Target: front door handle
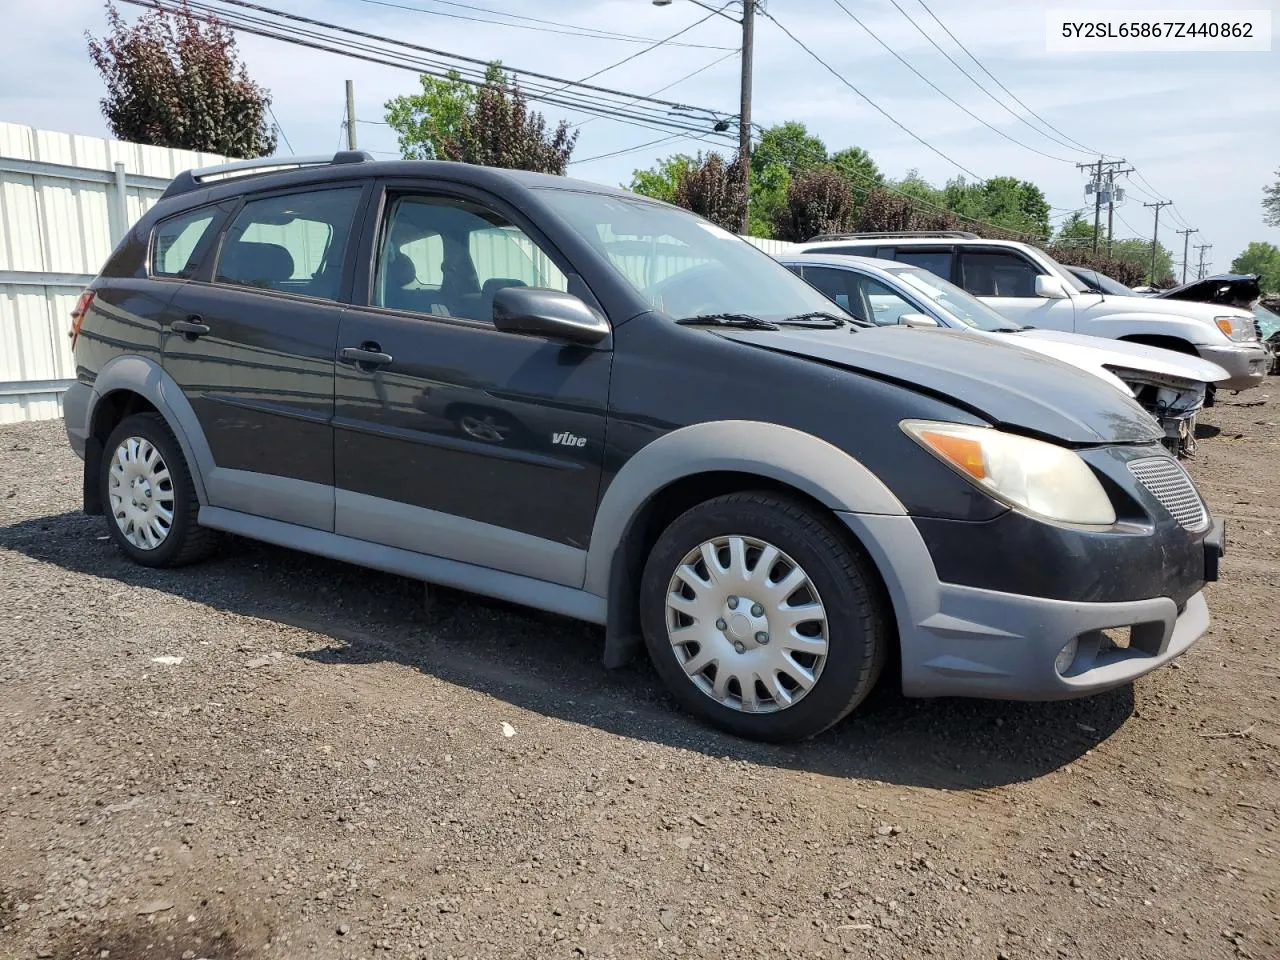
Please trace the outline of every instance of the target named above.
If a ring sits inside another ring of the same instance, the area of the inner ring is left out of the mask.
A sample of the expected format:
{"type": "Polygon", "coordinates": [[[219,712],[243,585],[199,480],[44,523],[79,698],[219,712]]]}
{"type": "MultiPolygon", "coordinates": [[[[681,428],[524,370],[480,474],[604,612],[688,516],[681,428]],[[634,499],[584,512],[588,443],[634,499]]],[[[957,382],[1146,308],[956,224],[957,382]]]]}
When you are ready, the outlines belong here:
{"type": "Polygon", "coordinates": [[[173,331],[181,334],[185,340],[191,342],[210,332],[210,327],[202,322],[202,318],[197,315],[189,315],[186,319],[174,321],[170,326],[173,331]]]}
{"type": "Polygon", "coordinates": [[[345,347],[341,349],[339,356],[342,362],[354,364],[362,368],[384,366],[391,364],[394,360],[391,355],[381,351],[376,344],[367,343],[359,347],[345,347]]]}

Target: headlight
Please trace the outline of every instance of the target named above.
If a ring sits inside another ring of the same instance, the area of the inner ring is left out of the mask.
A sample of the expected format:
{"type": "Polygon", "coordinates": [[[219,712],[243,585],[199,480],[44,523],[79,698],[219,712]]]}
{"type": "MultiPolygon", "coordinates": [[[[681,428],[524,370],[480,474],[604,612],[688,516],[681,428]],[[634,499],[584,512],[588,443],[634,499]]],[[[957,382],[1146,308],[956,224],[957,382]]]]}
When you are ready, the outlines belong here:
{"type": "Polygon", "coordinates": [[[1222,333],[1234,341],[1245,341],[1255,339],[1256,335],[1252,316],[1236,315],[1224,315],[1215,318],[1215,323],[1222,333]]]}
{"type": "Polygon", "coordinates": [[[1066,523],[1088,525],[1112,525],[1116,518],[1112,504],[1094,473],[1074,452],[1056,445],[984,427],[942,422],[908,420],[900,423],[904,431],[941,460],[993,497],[1044,519],[1066,523]]]}

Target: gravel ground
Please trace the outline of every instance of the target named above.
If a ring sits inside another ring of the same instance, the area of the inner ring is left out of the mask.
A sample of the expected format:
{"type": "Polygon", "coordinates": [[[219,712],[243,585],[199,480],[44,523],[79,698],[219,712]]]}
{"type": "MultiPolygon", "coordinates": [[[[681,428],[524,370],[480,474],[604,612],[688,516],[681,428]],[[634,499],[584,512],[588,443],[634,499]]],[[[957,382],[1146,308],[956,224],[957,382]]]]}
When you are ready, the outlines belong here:
{"type": "Polygon", "coordinates": [[[245,541],[227,540],[213,561],[177,572],[154,572],[127,564],[108,541],[103,520],[78,514],[80,471],[57,422],[0,427],[0,958],[468,958],[681,957],[1280,958],[1280,671],[1275,646],[1280,614],[1280,432],[1274,406],[1224,401],[1207,412],[1194,473],[1214,510],[1229,517],[1230,552],[1209,597],[1214,619],[1209,635],[1175,666],[1105,696],[1055,705],[909,700],[883,689],[847,722],[813,742],[780,749],[719,736],[674,711],[647,666],[603,671],[597,630],[453,593],[425,608],[420,584],[245,541]]]}

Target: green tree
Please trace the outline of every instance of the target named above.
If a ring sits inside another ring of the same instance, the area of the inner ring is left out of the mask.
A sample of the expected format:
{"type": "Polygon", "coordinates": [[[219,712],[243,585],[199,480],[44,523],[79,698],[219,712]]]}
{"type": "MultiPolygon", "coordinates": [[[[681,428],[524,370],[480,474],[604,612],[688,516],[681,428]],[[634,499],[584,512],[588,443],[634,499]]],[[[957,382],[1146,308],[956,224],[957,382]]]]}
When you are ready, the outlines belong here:
{"type": "Polygon", "coordinates": [[[659,161],[652,167],[642,170],[634,170],[630,184],[626,185],[631,191],[666,202],[674,202],[674,198],[676,187],[682,175],[695,166],[701,164],[701,156],[696,157],[686,154],[676,154],[659,161]]]}
{"type": "Polygon", "coordinates": [[[942,192],[922,178],[915,168],[909,170],[903,179],[889,184],[896,192],[905,196],[941,207],[945,207],[945,197],[942,192]]]}
{"type": "Polygon", "coordinates": [[[863,196],[868,190],[883,187],[885,183],[885,178],[868,152],[859,147],[849,147],[838,151],[830,156],[831,166],[847,178],[854,189],[855,196],[863,196]]]}
{"type": "Polygon", "coordinates": [[[422,92],[412,96],[395,98],[387,102],[387,122],[397,131],[403,156],[410,159],[437,159],[563,175],[578,137],[563,119],[550,131],[542,114],[529,109],[528,102],[518,83],[508,77],[497,62],[488,65],[485,84],[477,88],[467,86],[455,72],[444,79],[421,77],[422,92]]]}
{"type": "Polygon", "coordinates": [[[792,177],[828,162],[827,148],[821,139],[809,133],[804,124],[797,121],[789,121],[765,129],[761,134],[759,144],[753,148],[751,160],[752,177],[761,176],[771,164],[780,164],[792,177]]]}
{"type": "Polygon", "coordinates": [[[1266,225],[1274,227],[1280,227],[1280,170],[1277,170],[1276,179],[1272,184],[1263,188],[1263,220],[1266,225]]]}
{"type": "Polygon", "coordinates": [[[1078,210],[1071,213],[1060,225],[1053,238],[1054,243],[1066,246],[1086,248],[1091,250],[1094,236],[1092,220],[1086,218],[1083,211],[1078,210]]]}
{"type": "Polygon", "coordinates": [[[1151,283],[1174,277],[1172,253],[1162,244],[1158,245],[1156,252],[1155,275],[1151,278],[1151,241],[1133,238],[1114,241],[1112,248],[1112,258],[1140,267],[1151,283]]]}
{"type": "Polygon", "coordinates": [[[100,40],[86,33],[90,57],[107,86],[107,95],[100,101],[102,112],[116,138],[130,142],[249,158],[272,154],[277,144],[276,130],[266,121],[271,100],[269,93],[252,81],[237,56],[234,35],[216,16],[201,21],[184,7],[172,13],[156,10],[145,13],[129,27],[110,1],[106,6],[109,33],[100,40]]]}
{"type": "Polygon", "coordinates": [[[1280,248],[1268,242],[1251,242],[1242,253],[1232,261],[1231,270],[1236,273],[1257,274],[1263,293],[1280,293],[1280,248]]]}
{"type": "Polygon", "coordinates": [[[985,221],[1017,232],[1026,233],[1044,240],[1049,239],[1050,231],[1048,219],[1050,208],[1041,190],[1034,184],[1011,177],[992,177],[981,184],[968,184],[962,176],[949,182],[942,192],[944,205],[959,216],[985,221]]]}
{"type": "MultiPolygon", "coordinates": [[[[478,95],[478,87],[464,81],[458,71],[450,70],[445,78],[420,75],[421,90],[418,94],[403,95],[387,100],[384,105],[386,122],[397,132],[402,158],[414,160],[432,160],[441,158],[440,147],[445,140],[457,137],[462,118],[474,110],[478,95]]],[[[500,64],[490,63],[486,73],[486,81],[492,83],[503,82],[500,64]]]]}

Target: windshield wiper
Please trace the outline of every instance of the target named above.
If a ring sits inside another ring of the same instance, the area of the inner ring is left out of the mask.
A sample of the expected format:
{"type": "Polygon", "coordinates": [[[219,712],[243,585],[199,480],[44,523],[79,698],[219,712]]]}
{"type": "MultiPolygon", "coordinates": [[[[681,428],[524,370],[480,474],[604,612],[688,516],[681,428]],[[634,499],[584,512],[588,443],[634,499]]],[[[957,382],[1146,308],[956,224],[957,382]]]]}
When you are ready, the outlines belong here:
{"type": "Polygon", "coordinates": [[[1024,330],[1031,329],[1030,327],[1014,326],[1009,327],[1000,327],[996,328],[991,332],[1004,333],[1011,333],[1020,332],[1024,330]]]}
{"type": "Polygon", "coordinates": [[[702,325],[736,327],[745,329],[764,330],[776,330],[780,329],[778,325],[755,316],[743,313],[714,313],[676,319],[676,323],[682,325],[702,325]]]}
{"type": "Polygon", "coordinates": [[[812,311],[787,317],[777,322],[783,325],[820,329],[835,329],[845,326],[847,320],[832,313],[824,311],[812,311]]]}

